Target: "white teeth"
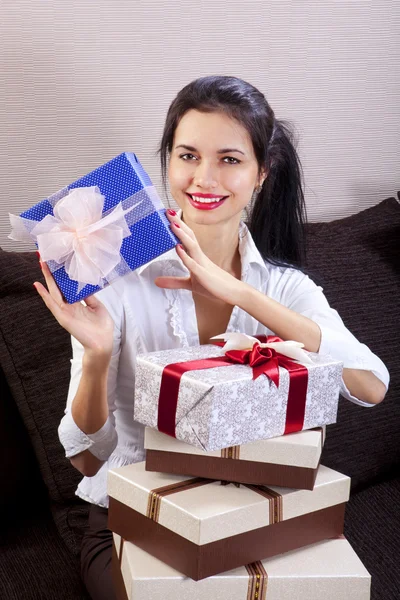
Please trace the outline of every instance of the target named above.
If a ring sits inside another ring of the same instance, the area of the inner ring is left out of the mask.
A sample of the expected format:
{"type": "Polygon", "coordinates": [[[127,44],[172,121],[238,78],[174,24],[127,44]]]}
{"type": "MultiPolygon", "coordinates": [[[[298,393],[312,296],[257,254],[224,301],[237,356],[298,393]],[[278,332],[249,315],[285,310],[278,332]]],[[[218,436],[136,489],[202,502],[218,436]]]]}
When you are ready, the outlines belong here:
{"type": "Polygon", "coordinates": [[[210,203],[217,202],[221,201],[224,197],[224,196],[212,198],[206,198],[198,197],[194,195],[192,195],[193,200],[200,203],[210,203]]]}

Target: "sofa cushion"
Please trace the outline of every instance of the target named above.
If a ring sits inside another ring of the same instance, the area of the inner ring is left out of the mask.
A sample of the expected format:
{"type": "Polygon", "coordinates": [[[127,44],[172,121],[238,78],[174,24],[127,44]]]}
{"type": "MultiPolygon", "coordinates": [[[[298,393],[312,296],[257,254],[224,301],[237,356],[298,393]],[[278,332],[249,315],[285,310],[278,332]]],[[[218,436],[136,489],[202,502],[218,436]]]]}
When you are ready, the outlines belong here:
{"type": "Polygon", "coordinates": [[[49,512],[44,512],[36,515],[35,520],[21,521],[20,526],[1,539],[0,544],[0,599],[8,600],[89,600],[89,596],[80,577],[80,561],[78,556],[73,556],[66,548],[56,528],[49,512]]]}
{"type": "Polygon", "coordinates": [[[69,334],[60,326],[48,310],[32,285],[35,280],[44,281],[35,252],[23,253],[6,252],[0,249],[0,363],[9,387],[31,441],[38,462],[42,477],[48,491],[57,525],[70,549],[77,554],[79,550],[79,539],[69,525],[68,519],[82,521],[82,505],[86,505],[75,496],[75,490],[82,476],[70,463],[58,438],[57,429],[64,412],[69,382],[71,349],[69,334]]]}
{"type": "Polygon", "coordinates": [[[400,541],[399,537],[400,523],[400,478],[398,477],[371,486],[363,491],[352,495],[346,508],[345,519],[345,535],[371,575],[371,600],[398,600],[400,596],[400,541]]]}
{"type": "Polygon", "coordinates": [[[399,316],[400,312],[400,204],[392,197],[374,206],[352,216],[331,222],[309,224],[307,229],[308,251],[308,274],[322,287],[330,305],[338,311],[345,324],[355,336],[381,358],[388,368],[391,378],[389,390],[383,403],[371,408],[358,406],[345,399],[340,400],[337,424],[328,427],[322,463],[352,476],[353,489],[383,477],[400,464],[400,362],[399,358],[400,338],[399,316]]]}
{"type": "Polygon", "coordinates": [[[24,511],[28,508],[34,512],[39,505],[48,504],[47,491],[43,483],[31,442],[8,386],[3,371],[0,365],[0,481],[7,483],[0,486],[0,512],[7,512],[7,519],[3,519],[0,524],[0,535],[7,527],[14,526],[24,501],[27,489],[31,490],[29,506],[24,511]]]}

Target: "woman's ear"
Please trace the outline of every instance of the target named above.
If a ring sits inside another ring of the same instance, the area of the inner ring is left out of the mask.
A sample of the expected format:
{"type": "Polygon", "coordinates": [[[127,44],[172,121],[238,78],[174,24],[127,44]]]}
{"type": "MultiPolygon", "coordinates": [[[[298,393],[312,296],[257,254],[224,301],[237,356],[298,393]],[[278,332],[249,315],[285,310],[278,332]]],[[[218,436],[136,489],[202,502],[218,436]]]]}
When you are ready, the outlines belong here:
{"type": "Polygon", "coordinates": [[[257,188],[261,189],[261,186],[262,188],[264,182],[267,177],[268,173],[268,171],[262,171],[259,176],[257,188]]]}

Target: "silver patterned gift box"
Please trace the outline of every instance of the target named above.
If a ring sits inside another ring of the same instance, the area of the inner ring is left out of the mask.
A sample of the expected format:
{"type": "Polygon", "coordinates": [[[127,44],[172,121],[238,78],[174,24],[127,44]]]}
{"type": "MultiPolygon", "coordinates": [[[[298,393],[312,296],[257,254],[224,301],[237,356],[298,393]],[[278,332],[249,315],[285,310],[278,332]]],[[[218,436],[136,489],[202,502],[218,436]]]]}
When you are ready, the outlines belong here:
{"type": "MultiPolygon", "coordinates": [[[[279,388],[264,374],[253,380],[253,370],[249,365],[233,364],[186,372],[182,375],[178,388],[174,433],[176,438],[206,451],[213,451],[228,447],[280,436],[285,433],[287,420],[289,388],[289,371],[279,366],[279,388]]],[[[137,359],[135,389],[134,420],[158,430],[159,401],[164,369],[167,365],[224,356],[223,348],[213,345],[174,349],[139,355],[137,359]]],[[[336,422],[337,410],[343,363],[328,356],[315,353],[307,353],[313,364],[307,364],[308,380],[305,400],[297,396],[294,401],[305,403],[303,419],[297,430],[305,430],[336,422]]]]}

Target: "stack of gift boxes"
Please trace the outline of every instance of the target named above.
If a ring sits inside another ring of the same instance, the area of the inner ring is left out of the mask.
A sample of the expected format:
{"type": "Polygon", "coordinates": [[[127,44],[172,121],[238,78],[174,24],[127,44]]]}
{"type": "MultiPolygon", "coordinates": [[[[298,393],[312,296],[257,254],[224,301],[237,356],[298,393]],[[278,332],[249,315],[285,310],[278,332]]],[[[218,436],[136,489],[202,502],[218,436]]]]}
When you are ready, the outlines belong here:
{"type": "MultiPolygon", "coordinates": [[[[326,426],[336,420],[342,364],[329,357],[304,352],[299,358],[297,345],[274,338],[254,340],[234,333],[230,348],[212,345],[161,351],[137,357],[134,418],[146,426],[146,461],[108,471],[109,527],[114,533],[113,572],[120,600],[305,600],[368,600],[371,578],[343,535],[345,505],[350,493],[350,478],[319,464],[326,426]]],[[[134,154],[124,153],[24,212],[18,217],[11,215],[12,239],[34,241],[68,303],[79,301],[175,246],[179,241],[171,232],[164,208],[148,176],[134,154]]]]}
{"type": "Polygon", "coordinates": [[[344,514],[350,491],[350,478],[320,464],[326,425],[335,421],[342,364],[329,357],[308,353],[305,398],[300,398],[301,388],[294,388],[287,357],[282,359],[286,367],[278,366],[279,380],[275,381],[263,373],[255,378],[250,364],[225,364],[224,348],[206,345],[198,348],[175,349],[138,356],[135,396],[135,419],[145,424],[146,461],[111,470],[108,477],[109,527],[114,533],[113,573],[120,599],[139,600],[221,599],[238,600],[349,600],[368,600],[370,596],[370,576],[343,535],[344,514]],[[222,365],[213,362],[222,357],[222,365]],[[185,373],[176,379],[177,371],[185,373]]]}

